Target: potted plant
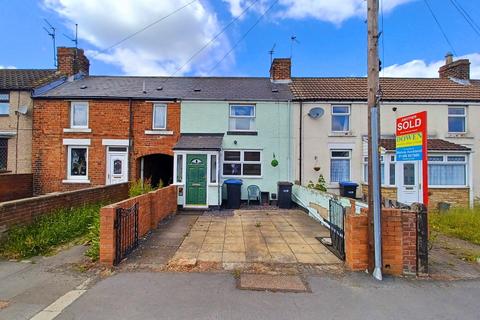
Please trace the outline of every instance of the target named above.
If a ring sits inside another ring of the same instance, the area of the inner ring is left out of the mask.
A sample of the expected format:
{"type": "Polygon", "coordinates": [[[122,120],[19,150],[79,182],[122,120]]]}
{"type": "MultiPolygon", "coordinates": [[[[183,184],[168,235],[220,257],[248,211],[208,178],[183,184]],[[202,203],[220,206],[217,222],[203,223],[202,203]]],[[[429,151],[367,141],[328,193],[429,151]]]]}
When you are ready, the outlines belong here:
{"type": "Polygon", "coordinates": [[[271,162],[272,167],[277,167],[279,163],[277,159],[275,157],[275,153],[273,153],[273,160],[271,162]]]}

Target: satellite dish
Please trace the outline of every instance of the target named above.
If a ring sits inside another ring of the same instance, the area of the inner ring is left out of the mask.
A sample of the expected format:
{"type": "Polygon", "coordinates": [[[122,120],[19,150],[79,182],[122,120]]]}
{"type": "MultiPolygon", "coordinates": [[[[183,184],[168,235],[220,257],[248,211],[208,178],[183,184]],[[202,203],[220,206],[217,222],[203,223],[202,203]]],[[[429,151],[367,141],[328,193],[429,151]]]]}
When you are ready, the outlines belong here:
{"type": "Polygon", "coordinates": [[[20,106],[17,111],[19,114],[26,115],[28,111],[28,107],[26,106],[20,106]]]}
{"type": "Polygon", "coordinates": [[[315,107],[309,110],[311,111],[308,112],[308,116],[313,119],[316,119],[322,117],[324,113],[324,109],[320,107],[315,107]]]}

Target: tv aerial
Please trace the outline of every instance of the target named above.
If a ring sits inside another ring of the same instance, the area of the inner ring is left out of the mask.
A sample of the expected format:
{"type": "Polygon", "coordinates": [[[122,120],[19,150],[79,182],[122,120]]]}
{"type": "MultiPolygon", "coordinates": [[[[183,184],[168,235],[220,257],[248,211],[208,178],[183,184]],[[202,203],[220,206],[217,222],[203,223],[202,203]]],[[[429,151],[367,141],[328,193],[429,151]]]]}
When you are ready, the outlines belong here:
{"type": "Polygon", "coordinates": [[[57,67],[56,47],[56,28],[51,25],[47,19],[44,19],[45,22],[48,26],[48,28],[44,26],[43,28],[50,37],[51,37],[53,46],[53,56],[54,66],[57,67]]]}
{"type": "Polygon", "coordinates": [[[270,63],[274,62],[273,61],[273,56],[275,52],[276,43],[274,43],[272,47],[268,52],[270,56],[270,61],[271,59],[270,63]]]}

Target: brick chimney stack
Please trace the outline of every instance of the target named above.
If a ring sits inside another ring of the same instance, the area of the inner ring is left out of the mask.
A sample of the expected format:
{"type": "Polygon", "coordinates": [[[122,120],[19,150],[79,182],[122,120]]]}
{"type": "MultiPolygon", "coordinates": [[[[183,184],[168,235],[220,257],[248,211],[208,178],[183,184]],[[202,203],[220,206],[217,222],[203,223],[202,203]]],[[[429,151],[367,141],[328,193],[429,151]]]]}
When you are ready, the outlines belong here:
{"type": "Polygon", "coordinates": [[[272,82],[284,82],[286,83],[291,82],[291,59],[289,58],[274,58],[271,65],[270,72],[270,78],[272,82]]]}
{"type": "Polygon", "coordinates": [[[57,47],[57,60],[58,64],[57,69],[62,73],[68,76],[72,76],[80,72],[86,75],[89,75],[89,68],[90,64],[88,58],[84,54],[83,49],[79,49],[70,47],[57,47]]]}
{"type": "Polygon", "coordinates": [[[470,61],[467,59],[462,59],[453,61],[453,56],[449,51],[445,57],[445,65],[439,68],[439,78],[453,78],[465,80],[470,80],[470,61]]]}

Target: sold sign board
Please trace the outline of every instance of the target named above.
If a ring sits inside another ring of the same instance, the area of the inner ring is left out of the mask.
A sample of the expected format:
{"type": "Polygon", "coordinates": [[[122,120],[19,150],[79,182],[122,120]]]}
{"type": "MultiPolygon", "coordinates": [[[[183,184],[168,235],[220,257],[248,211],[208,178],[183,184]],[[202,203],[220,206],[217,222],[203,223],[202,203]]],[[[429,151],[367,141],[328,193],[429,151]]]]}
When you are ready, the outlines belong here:
{"type": "Polygon", "coordinates": [[[428,206],[428,168],[427,145],[427,111],[420,112],[396,119],[396,161],[422,161],[422,177],[423,203],[428,206]]]}

